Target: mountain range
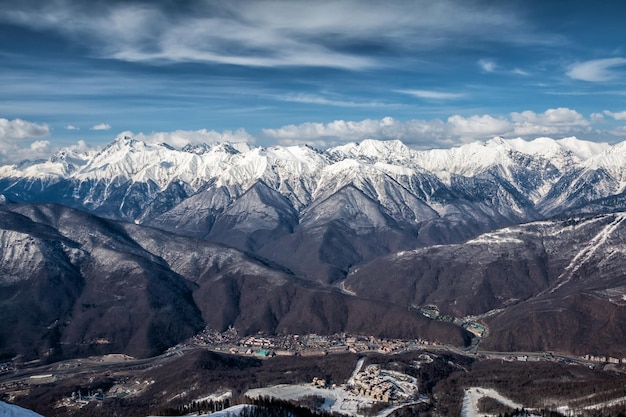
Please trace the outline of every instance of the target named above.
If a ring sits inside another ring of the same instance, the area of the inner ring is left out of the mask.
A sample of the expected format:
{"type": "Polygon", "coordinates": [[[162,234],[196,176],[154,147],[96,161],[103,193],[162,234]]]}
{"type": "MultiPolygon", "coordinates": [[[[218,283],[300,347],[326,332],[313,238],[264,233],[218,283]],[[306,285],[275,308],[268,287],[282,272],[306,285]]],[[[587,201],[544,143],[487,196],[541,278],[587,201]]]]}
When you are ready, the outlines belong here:
{"type": "Polygon", "coordinates": [[[0,167],[1,235],[0,270],[2,274],[0,314],[27,330],[21,342],[5,331],[0,348],[5,355],[28,352],[31,357],[47,353],[32,346],[46,346],[49,355],[85,355],[95,350],[128,352],[145,356],[164,349],[208,324],[220,329],[233,324],[244,331],[315,332],[353,331],[394,337],[428,331],[449,343],[466,344],[469,334],[446,323],[428,320],[414,312],[424,305],[435,305],[449,316],[479,316],[490,328],[484,345],[503,350],[556,348],[575,352],[626,353],[626,340],[616,321],[624,315],[622,236],[626,181],[626,142],[610,145],[571,138],[526,140],[496,138],[448,149],[417,151],[398,141],[366,141],[320,150],[305,146],[262,148],[244,144],[190,145],[178,148],[120,137],[101,150],[81,154],[66,148],[45,161],[29,161],[0,167]],[[14,313],[20,309],[32,309],[30,316],[14,313]]]}

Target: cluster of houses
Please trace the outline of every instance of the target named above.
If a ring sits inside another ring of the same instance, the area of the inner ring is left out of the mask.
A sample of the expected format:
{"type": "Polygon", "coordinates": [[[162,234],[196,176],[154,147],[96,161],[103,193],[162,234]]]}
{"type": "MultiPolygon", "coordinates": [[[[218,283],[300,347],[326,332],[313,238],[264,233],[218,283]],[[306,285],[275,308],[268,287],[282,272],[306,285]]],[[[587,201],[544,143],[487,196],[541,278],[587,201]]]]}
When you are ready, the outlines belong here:
{"type": "Polygon", "coordinates": [[[408,350],[413,350],[419,346],[429,346],[431,342],[421,339],[407,341],[391,339],[381,339],[369,336],[357,336],[344,334],[326,335],[311,334],[307,335],[283,335],[273,336],[261,334],[239,338],[234,330],[221,333],[210,329],[206,329],[185,343],[169,349],[173,351],[185,346],[196,346],[207,347],[220,351],[225,351],[234,354],[265,356],[287,356],[291,355],[316,356],[338,353],[349,352],[355,353],[366,352],[393,353],[408,350]]]}
{"type": "Polygon", "coordinates": [[[354,378],[351,389],[354,394],[364,396],[370,397],[378,401],[387,402],[397,399],[399,397],[399,393],[395,384],[390,377],[384,375],[378,365],[369,365],[364,372],[359,372],[354,378]]]}
{"type": "Polygon", "coordinates": [[[582,357],[582,358],[589,361],[596,362],[614,364],[619,364],[626,365],[626,358],[620,358],[604,356],[596,356],[588,354],[582,357]]]}
{"type": "Polygon", "coordinates": [[[354,383],[353,392],[358,395],[362,395],[371,397],[379,401],[388,402],[391,400],[392,391],[395,386],[385,378],[381,377],[379,368],[370,366],[364,373],[359,373],[354,379],[354,383]]]}

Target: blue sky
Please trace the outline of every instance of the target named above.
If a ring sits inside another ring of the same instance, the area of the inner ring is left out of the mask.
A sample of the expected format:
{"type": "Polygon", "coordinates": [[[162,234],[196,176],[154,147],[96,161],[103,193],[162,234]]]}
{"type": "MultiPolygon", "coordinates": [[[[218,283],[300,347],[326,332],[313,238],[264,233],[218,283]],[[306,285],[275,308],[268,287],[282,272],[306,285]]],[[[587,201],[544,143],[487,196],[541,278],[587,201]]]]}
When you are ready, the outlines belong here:
{"type": "Polygon", "coordinates": [[[246,141],[265,146],[307,143],[321,147],[368,138],[397,139],[417,148],[445,147],[498,135],[523,138],[577,136],[584,139],[617,142],[626,139],[626,1],[519,1],[428,0],[400,1],[163,0],[154,2],[53,0],[16,2],[0,0],[0,162],[45,156],[62,145],[81,149],[100,146],[125,133],[149,141],[165,141],[178,146],[187,142],[246,141]]]}

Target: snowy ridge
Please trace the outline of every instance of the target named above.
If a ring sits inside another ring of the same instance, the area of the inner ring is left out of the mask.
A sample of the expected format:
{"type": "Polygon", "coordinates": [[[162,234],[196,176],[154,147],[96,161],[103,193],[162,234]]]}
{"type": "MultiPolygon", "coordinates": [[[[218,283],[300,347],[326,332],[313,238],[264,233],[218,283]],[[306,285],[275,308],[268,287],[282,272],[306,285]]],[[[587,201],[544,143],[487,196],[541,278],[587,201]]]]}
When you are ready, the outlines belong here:
{"type": "Polygon", "coordinates": [[[345,160],[355,160],[375,166],[377,162],[384,165],[453,175],[474,176],[496,165],[509,166],[512,162],[510,155],[512,151],[548,159],[560,168],[573,161],[578,163],[603,154],[604,161],[622,166],[624,161],[610,160],[610,155],[619,154],[626,145],[610,147],[606,144],[580,140],[573,137],[559,140],[540,138],[533,140],[495,138],[485,142],[476,142],[448,149],[437,149],[426,151],[414,151],[398,140],[385,141],[365,140],[360,143],[351,143],[320,151],[304,146],[298,146],[262,148],[241,144],[220,143],[213,145],[199,145],[176,149],[166,144],[150,144],[126,137],[120,137],[99,152],[81,153],[66,149],[60,151],[47,161],[24,162],[20,164],[0,167],[0,176],[36,178],[61,176],[85,179],[112,179],[119,176],[136,181],[151,180],[163,186],[175,178],[192,183],[194,179],[219,177],[224,184],[245,182],[246,180],[263,178],[268,168],[273,168],[284,175],[287,171],[293,177],[310,176],[322,169],[345,160]],[[220,176],[217,171],[226,171],[220,176]]]}
{"type": "MultiPolygon", "coordinates": [[[[187,146],[177,149],[165,144],[151,144],[124,137],[119,137],[99,152],[81,153],[68,149],[59,152],[47,161],[35,161],[0,167],[0,193],[13,202],[47,201],[78,207],[109,217],[142,223],[163,216],[187,216],[201,209],[213,216],[225,212],[250,189],[261,183],[276,192],[276,204],[282,207],[285,198],[300,219],[321,202],[349,187],[353,187],[382,208],[384,215],[406,224],[465,214],[483,223],[501,224],[538,219],[543,214],[619,193],[626,189],[626,143],[613,146],[571,138],[561,139],[539,138],[532,141],[496,138],[483,142],[476,142],[449,149],[417,151],[396,140],[386,141],[370,140],[342,145],[322,151],[305,146],[253,147],[249,145],[224,143],[187,146]]],[[[262,213],[271,202],[265,201],[255,209],[262,213]]]]}

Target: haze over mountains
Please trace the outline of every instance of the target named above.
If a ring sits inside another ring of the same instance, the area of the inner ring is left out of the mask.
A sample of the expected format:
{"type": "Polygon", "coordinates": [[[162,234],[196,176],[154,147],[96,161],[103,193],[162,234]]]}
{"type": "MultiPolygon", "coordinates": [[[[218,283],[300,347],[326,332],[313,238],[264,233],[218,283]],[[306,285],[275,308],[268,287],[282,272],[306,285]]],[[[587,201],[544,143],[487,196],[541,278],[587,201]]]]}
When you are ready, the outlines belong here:
{"type": "Polygon", "coordinates": [[[524,140],[496,138],[445,150],[415,151],[398,141],[366,140],[321,151],[305,146],[261,148],[242,144],[197,145],[179,149],[163,144],[151,144],[121,137],[99,152],[81,154],[66,149],[47,160],[0,167],[0,192],[3,196],[0,265],[2,273],[2,317],[19,325],[32,339],[3,336],[2,354],[43,355],[31,348],[44,338],[53,355],[68,356],[99,351],[126,351],[138,355],[153,354],[191,335],[207,324],[221,329],[234,324],[243,331],[314,332],[354,331],[396,337],[435,335],[434,339],[462,345],[469,337],[461,328],[421,317],[418,308],[431,303],[452,316],[495,314],[483,318],[491,330],[484,344],[499,349],[561,349],[569,351],[614,354],[626,351],[626,338],[618,324],[624,316],[624,244],[623,216],[626,182],[626,142],[611,146],[572,138],[524,140]],[[32,316],[17,316],[17,309],[32,309],[32,316]]]}

